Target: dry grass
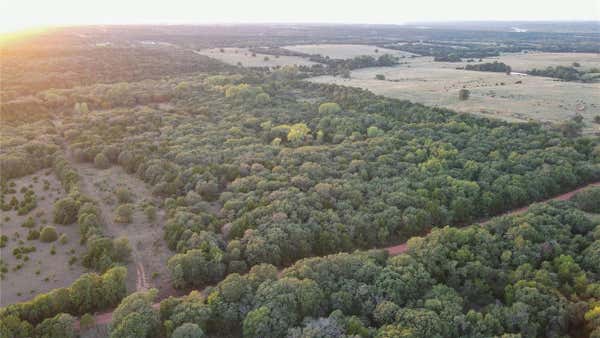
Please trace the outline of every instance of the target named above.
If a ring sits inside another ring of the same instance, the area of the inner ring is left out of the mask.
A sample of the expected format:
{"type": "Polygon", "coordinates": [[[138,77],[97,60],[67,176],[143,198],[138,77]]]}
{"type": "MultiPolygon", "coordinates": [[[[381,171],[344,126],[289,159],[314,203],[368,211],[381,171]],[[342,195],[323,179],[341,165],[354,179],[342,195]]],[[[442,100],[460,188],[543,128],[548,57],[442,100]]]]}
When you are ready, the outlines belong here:
{"type": "Polygon", "coordinates": [[[222,53],[219,48],[209,49],[194,51],[198,54],[205,55],[233,65],[238,65],[238,63],[245,67],[276,67],[290,65],[309,65],[317,64],[301,57],[291,56],[283,56],[275,57],[274,55],[256,54],[256,56],[252,56],[252,52],[248,51],[248,49],[240,48],[224,48],[222,53]],[[265,61],[265,57],[269,59],[265,61]]]}
{"type": "Polygon", "coordinates": [[[536,68],[545,68],[549,66],[572,66],[573,62],[579,62],[582,70],[596,67],[600,69],[600,55],[592,53],[552,53],[530,52],[528,53],[513,53],[501,55],[500,57],[483,59],[486,62],[500,61],[512,67],[513,71],[524,72],[536,68]]]}
{"type": "Polygon", "coordinates": [[[466,112],[513,121],[524,121],[531,119],[542,121],[557,122],[570,118],[577,112],[583,115],[587,124],[587,132],[600,132],[600,125],[592,123],[592,119],[600,113],[600,84],[589,84],[570,82],[562,82],[547,78],[528,76],[507,75],[502,73],[467,71],[455,69],[458,64],[432,62],[430,58],[421,57],[409,60],[409,64],[389,67],[359,69],[351,73],[351,79],[345,79],[329,76],[324,76],[311,79],[312,82],[331,83],[364,88],[385,96],[413,101],[432,106],[446,107],[462,112],[466,112]],[[458,101],[458,91],[463,87],[470,90],[471,98],[466,101],[458,101]],[[386,81],[375,80],[375,74],[384,74],[386,81]]]}
{"type": "Polygon", "coordinates": [[[68,236],[69,242],[63,245],[56,241],[52,243],[44,243],[39,240],[27,240],[28,229],[20,226],[31,215],[36,221],[35,229],[39,229],[45,225],[53,225],[52,220],[53,205],[55,200],[64,197],[65,193],[57,179],[53,174],[45,175],[50,170],[43,170],[34,174],[12,180],[16,185],[17,194],[6,195],[4,200],[8,201],[15,195],[22,201],[23,195],[18,191],[24,186],[32,185],[37,197],[37,207],[25,215],[17,215],[17,211],[0,212],[1,216],[1,233],[9,237],[6,247],[0,249],[0,255],[4,263],[8,265],[8,271],[5,275],[5,279],[0,282],[0,306],[5,306],[9,304],[34,298],[38,293],[46,293],[53,289],[68,286],[82,274],[86,271],[81,265],[80,259],[86,247],[79,245],[79,228],[77,224],[69,225],[56,225],[57,232],[68,236]],[[21,246],[19,240],[24,242],[23,246],[35,246],[37,251],[26,254],[30,259],[25,262],[16,258],[12,253],[14,248],[21,246]],[[43,190],[43,180],[48,180],[50,184],[50,190],[43,190]],[[78,261],[72,265],[68,265],[71,256],[77,257],[78,261]],[[20,262],[24,265],[20,270],[12,271],[20,262]],[[53,245],[57,249],[54,256],[50,252],[53,245]],[[38,182],[34,182],[33,177],[38,176],[38,182]],[[5,217],[9,217],[11,219],[6,222],[5,217]],[[15,237],[17,232],[20,238],[15,237]],[[74,254],[69,253],[74,249],[74,254]],[[38,214],[43,211],[43,215],[38,214]]]}
{"type": "Polygon", "coordinates": [[[383,48],[371,45],[336,44],[319,44],[317,45],[305,45],[285,46],[284,48],[297,52],[300,52],[310,54],[319,54],[323,56],[328,56],[335,59],[348,59],[363,55],[378,56],[378,55],[389,54],[395,55],[399,57],[404,57],[412,55],[411,53],[395,50],[383,48]],[[375,51],[377,48],[378,52],[375,51]]]}

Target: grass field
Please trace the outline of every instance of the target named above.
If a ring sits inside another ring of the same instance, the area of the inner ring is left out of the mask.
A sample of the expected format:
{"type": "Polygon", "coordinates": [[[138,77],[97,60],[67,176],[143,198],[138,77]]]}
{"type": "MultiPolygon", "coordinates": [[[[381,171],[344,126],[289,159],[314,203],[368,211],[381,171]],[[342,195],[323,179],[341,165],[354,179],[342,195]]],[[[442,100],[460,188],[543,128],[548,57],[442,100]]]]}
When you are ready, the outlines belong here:
{"type": "Polygon", "coordinates": [[[238,63],[245,67],[274,67],[290,65],[306,65],[310,66],[316,63],[301,57],[291,56],[280,56],[276,57],[272,55],[260,54],[256,54],[252,57],[252,52],[243,48],[224,48],[222,53],[220,49],[214,48],[216,49],[208,49],[195,51],[195,53],[208,56],[233,65],[238,65],[238,63]]]}
{"type": "Polygon", "coordinates": [[[515,72],[524,72],[536,68],[545,68],[549,66],[572,66],[573,62],[578,62],[580,65],[580,69],[584,70],[596,67],[600,68],[600,55],[591,53],[552,53],[531,52],[527,53],[515,53],[505,54],[498,57],[484,59],[483,62],[491,62],[496,61],[503,62],[511,67],[515,72]]]}
{"type": "Polygon", "coordinates": [[[5,279],[0,282],[0,306],[30,299],[40,293],[46,293],[53,289],[68,286],[82,274],[86,271],[81,265],[80,259],[86,247],[79,245],[79,228],[78,224],[66,225],[55,225],[58,235],[65,234],[68,238],[68,243],[62,244],[58,241],[51,243],[43,243],[39,239],[27,240],[29,229],[21,226],[30,215],[36,221],[33,228],[38,230],[45,225],[53,225],[52,218],[52,213],[54,201],[65,196],[63,189],[51,170],[43,170],[31,175],[9,181],[15,183],[16,194],[7,194],[4,200],[9,200],[15,195],[20,202],[24,197],[20,191],[22,187],[31,187],[37,197],[37,206],[26,215],[18,215],[15,210],[1,212],[2,218],[0,232],[9,238],[6,247],[0,249],[0,256],[3,264],[8,270],[5,274],[5,279]],[[35,247],[35,251],[25,254],[20,260],[13,253],[14,248],[23,247],[35,247]],[[71,257],[77,258],[76,262],[69,264],[71,257]],[[48,182],[48,189],[44,189],[44,179],[48,182]],[[54,247],[55,254],[50,253],[54,247]],[[17,269],[19,265],[23,266],[17,269]]]}
{"type": "Polygon", "coordinates": [[[392,54],[400,57],[413,55],[411,53],[395,50],[383,48],[371,45],[336,44],[319,44],[317,45],[306,45],[284,46],[283,48],[297,52],[312,54],[319,54],[323,56],[328,56],[335,59],[348,59],[363,55],[367,55],[376,56],[386,54],[392,54]]]}
{"type": "Polygon", "coordinates": [[[430,58],[414,58],[407,64],[391,67],[357,69],[351,73],[351,79],[329,76],[315,77],[311,81],[323,83],[331,83],[364,88],[385,96],[413,101],[432,106],[446,107],[462,112],[466,112],[513,121],[526,121],[531,118],[539,121],[558,122],[570,118],[577,112],[583,115],[587,124],[586,132],[600,132],[600,125],[592,123],[592,119],[600,113],[600,84],[589,84],[570,82],[561,82],[548,78],[528,76],[509,75],[497,73],[457,70],[453,64],[432,62],[430,58]],[[463,87],[469,89],[471,93],[469,100],[463,101],[458,100],[458,91],[463,87]],[[375,74],[383,74],[387,80],[375,80],[375,74]]]}

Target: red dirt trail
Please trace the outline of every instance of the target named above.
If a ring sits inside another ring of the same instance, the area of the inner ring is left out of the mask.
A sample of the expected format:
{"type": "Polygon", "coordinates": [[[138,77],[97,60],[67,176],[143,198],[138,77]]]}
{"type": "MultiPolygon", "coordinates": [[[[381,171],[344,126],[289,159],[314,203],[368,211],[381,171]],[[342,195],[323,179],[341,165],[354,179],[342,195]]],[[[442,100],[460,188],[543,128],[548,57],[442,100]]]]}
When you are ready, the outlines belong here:
{"type": "MultiPolygon", "coordinates": [[[[561,201],[570,199],[575,194],[587,188],[600,186],[600,182],[595,182],[566,193],[542,201],[533,203],[531,204],[539,203],[543,203],[551,201],[561,201]]],[[[102,325],[111,323],[113,310],[95,315],[95,321],[96,325],[102,325]]],[[[397,245],[384,248],[390,256],[398,255],[407,251],[407,242],[397,245]]],[[[526,212],[530,205],[524,207],[512,210],[494,217],[513,215],[517,215],[526,212]]],[[[482,225],[488,223],[491,219],[486,219],[479,222],[469,223],[473,225],[478,223],[482,225]]],[[[137,284],[142,286],[142,290],[137,290],[140,291],[146,289],[144,280],[137,284]]],[[[79,330],[79,319],[75,323],[75,328],[79,330]]],[[[152,304],[153,308],[159,308],[160,303],[152,304]]],[[[279,271],[281,275],[283,269],[279,271]]],[[[166,298],[169,295],[165,295],[166,298]]]]}

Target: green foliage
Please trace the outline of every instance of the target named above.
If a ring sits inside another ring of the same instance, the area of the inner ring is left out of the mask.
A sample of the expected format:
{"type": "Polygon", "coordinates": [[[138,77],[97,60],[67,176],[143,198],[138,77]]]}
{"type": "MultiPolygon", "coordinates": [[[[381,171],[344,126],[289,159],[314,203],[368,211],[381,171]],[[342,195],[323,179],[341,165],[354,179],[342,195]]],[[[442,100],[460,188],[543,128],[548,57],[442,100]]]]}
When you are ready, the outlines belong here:
{"type": "Polygon", "coordinates": [[[173,330],[172,338],[201,338],[205,337],[205,335],[203,331],[197,324],[191,323],[185,323],[173,330]]]}
{"type": "Polygon", "coordinates": [[[47,325],[54,326],[63,321],[59,313],[68,313],[76,315],[108,308],[117,304],[126,294],[126,286],[125,281],[127,272],[126,268],[120,267],[111,269],[102,275],[92,274],[85,274],[78,278],[70,287],[55,289],[46,294],[39,294],[33,299],[27,302],[12,304],[0,309],[0,331],[4,325],[22,327],[23,323],[18,325],[14,321],[23,321],[33,325],[40,323],[45,319],[57,316],[54,320],[49,321],[47,325]]]}
{"type": "Polygon", "coordinates": [[[87,330],[95,326],[95,319],[94,315],[87,313],[85,313],[80,319],[80,326],[81,330],[87,330]]]}
{"type": "Polygon", "coordinates": [[[40,235],[40,241],[45,242],[53,242],[57,240],[58,238],[58,234],[55,227],[53,226],[46,226],[41,230],[40,235]]]}
{"type": "Polygon", "coordinates": [[[575,194],[571,199],[576,205],[580,209],[588,212],[595,213],[600,213],[600,187],[592,187],[584,190],[575,194]]]}
{"type": "Polygon", "coordinates": [[[510,74],[511,70],[511,67],[501,62],[495,61],[494,62],[477,64],[467,64],[465,67],[466,70],[484,71],[489,72],[501,72],[505,73],[510,74]]]}
{"type": "Polygon", "coordinates": [[[459,100],[464,101],[464,100],[468,100],[470,95],[470,91],[466,89],[462,88],[464,89],[460,89],[458,94],[459,100]]]}
{"type": "Polygon", "coordinates": [[[599,283],[595,265],[580,264],[584,258],[598,255],[586,252],[596,243],[592,237],[594,228],[584,214],[567,202],[534,205],[526,214],[492,219],[487,225],[475,225],[462,229],[450,228],[436,229],[428,236],[410,240],[408,253],[389,258],[385,251],[354,252],[300,260],[278,275],[273,266],[263,265],[255,267],[246,275],[231,274],[212,289],[206,299],[195,291],[183,298],[171,298],[161,303],[161,317],[168,333],[186,323],[193,323],[207,335],[257,337],[324,337],[343,336],[410,337],[472,337],[509,336],[540,337],[569,335],[573,328],[597,330],[599,317],[591,286],[599,283]]]}
{"type": "Polygon", "coordinates": [[[74,330],[74,326],[75,318],[68,314],[62,313],[57,315],[54,317],[45,319],[43,322],[36,326],[34,332],[35,336],[39,337],[50,338],[73,338],[77,336],[74,330]]]}
{"type": "Polygon", "coordinates": [[[61,199],[54,203],[53,215],[53,219],[54,223],[66,225],[71,224],[77,221],[77,217],[80,205],[78,201],[71,197],[66,197],[61,199]]]}
{"type": "Polygon", "coordinates": [[[118,338],[121,337],[157,337],[159,333],[158,329],[160,324],[158,312],[152,307],[152,303],[156,296],[157,290],[153,289],[147,292],[136,292],[124,298],[113,313],[110,333],[110,337],[118,338]]]}
{"type": "Polygon", "coordinates": [[[341,108],[340,105],[334,102],[325,102],[327,103],[322,103],[319,107],[319,113],[322,114],[336,114],[341,112],[341,108]]]}
{"type": "Polygon", "coordinates": [[[133,205],[128,203],[127,204],[123,204],[119,205],[115,211],[115,222],[120,223],[131,223],[133,219],[133,205]]]}

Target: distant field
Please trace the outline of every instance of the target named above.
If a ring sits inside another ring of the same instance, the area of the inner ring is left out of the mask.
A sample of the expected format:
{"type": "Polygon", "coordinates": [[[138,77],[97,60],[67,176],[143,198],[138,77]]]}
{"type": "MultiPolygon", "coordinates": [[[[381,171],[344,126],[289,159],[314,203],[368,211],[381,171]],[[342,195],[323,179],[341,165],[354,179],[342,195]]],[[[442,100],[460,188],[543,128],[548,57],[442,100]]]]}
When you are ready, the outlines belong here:
{"type": "Polygon", "coordinates": [[[291,56],[282,56],[276,57],[273,55],[259,54],[257,53],[254,57],[248,49],[240,48],[224,48],[222,53],[219,48],[209,49],[194,51],[198,54],[205,55],[236,66],[239,62],[243,67],[273,67],[289,65],[312,65],[316,63],[301,57],[291,56]]]}
{"type": "Polygon", "coordinates": [[[577,62],[581,65],[581,69],[587,69],[596,67],[600,67],[600,55],[592,53],[552,53],[530,52],[528,53],[513,53],[501,55],[500,57],[490,58],[482,60],[485,62],[499,61],[511,66],[514,71],[523,72],[536,68],[545,68],[549,66],[572,66],[573,62],[577,62]]]}
{"type": "Polygon", "coordinates": [[[381,48],[376,46],[370,45],[337,44],[319,44],[317,45],[306,45],[284,46],[283,48],[297,52],[300,52],[310,54],[319,54],[323,56],[328,56],[335,59],[348,59],[363,55],[367,55],[376,56],[386,54],[392,54],[400,57],[413,55],[410,53],[391,49],[381,48]]]}
{"type": "Polygon", "coordinates": [[[81,258],[86,247],[79,244],[79,228],[78,224],[66,225],[55,225],[58,235],[65,234],[68,238],[68,243],[62,244],[58,241],[47,243],[42,242],[38,239],[27,240],[29,228],[21,226],[30,215],[36,223],[32,229],[40,230],[45,225],[54,225],[52,212],[54,201],[65,196],[64,190],[54,175],[51,170],[43,170],[33,174],[9,181],[15,183],[16,193],[4,195],[7,203],[14,195],[19,201],[23,200],[23,194],[19,191],[24,187],[29,187],[34,191],[37,198],[37,207],[25,215],[20,215],[14,210],[0,212],[2,216],[0,233],[9,237],[6,247],[0,249],[1,264],[9,270],[5,273],[5,279],[1,281],[0,306],[5,306],[9,304],[34,298],[38,294],[48,292],[53,289],[69,286],[74,281],[85,271],[81,264],[81,258]],[[19,247],[35,247],[35,251],[25,254],[19,260],[12,250],[19,247]],[[74,257],[78,260],[70,265],[69,260],[74,257]],[[48,188],[44,189],[44,180],[48,181],[48,188]],[[55,250],[55,254],[50,253],[53,246],[55,250]]]}
{"type": "Polygon", "coordinates": [[[513,121],[525,121],[529,119],[554,122],[562,121],[571,117],[577,112],[583,115],[588,125],[587,131],[600,131],[600,125],[591,123],[594,116],[600,115],[600,84],[587,84],[571,82],[561,82],[548,78],[528,76],[507,75],[502,73],[497,73],[457,70],[453,68],[449,64],[432,62],[424,58],[411,59],[411,64],[392,67],[370,68],[356,70],[351,73],[351,79],[329,76],[321,76],[310,80],[321,83],[331,83],[364,88],[385,96],[413,101],[432,106],[447,107],[458,111],[471,113],[513,121]],[[472,96],[466,101],[458,101],[458,91],[464,87],[470,90],[472,96]],[[375,74],[383,74],[387,80],[375,80],[375,74]]]}

